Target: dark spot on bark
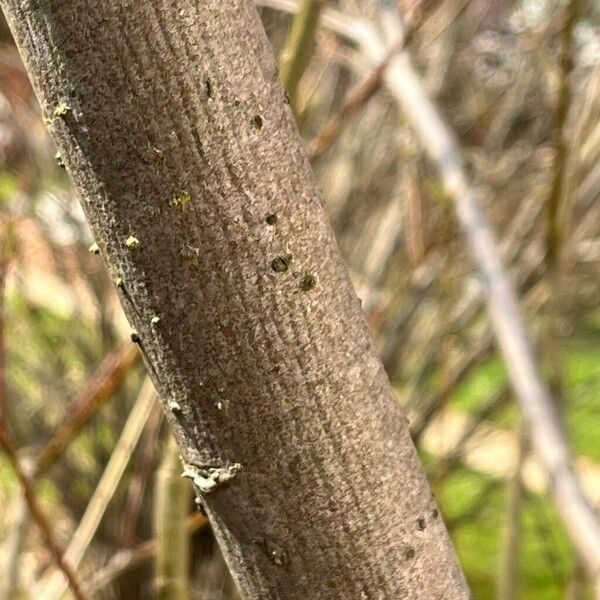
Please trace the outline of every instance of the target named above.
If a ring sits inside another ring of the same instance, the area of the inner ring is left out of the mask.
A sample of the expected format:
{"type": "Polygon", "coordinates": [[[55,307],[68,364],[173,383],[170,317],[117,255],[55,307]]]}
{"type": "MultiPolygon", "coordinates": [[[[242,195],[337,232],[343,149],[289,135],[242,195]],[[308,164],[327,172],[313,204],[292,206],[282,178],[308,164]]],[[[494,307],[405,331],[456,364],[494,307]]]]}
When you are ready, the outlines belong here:
{"type": "Polygon", "coordinates": [[[292,254],[288,254],[284,256],[279,256],[272,260],[271,264],[271,268],[276,272],[280,273],[288,271],[290,265],[292,261],[292,254]]]}
{"type": "Polygon", "coordinates": [[[115,168],[118,170],[122,170],[125,168],[126,164],[126,163],[125,159],[121,157],[117,157],[115,160],[115,168]]]}
{"type": "Polygon", "coordinates": [[[184,247],[183,247],[181,251],[181,255],[183,259],[192,263],[197,264],[200,253],[200,249],[191,245],[186,243],[184,247]]]}
{"type": "Polygon", "coordinates": [[[305,292],[309,292],[315,288],[317,284],[317,278],[312,274],[306,274],[302,279],[300,283],[300,289],[305,292]]]}
{"type": "Polygon", "coordinates": [[[270,550],[269,556],[275,565],[283,567],[287,564],[287,555],[284,549],[277,547],[272,546],[270,550]]]}
{"type": "Polygon", "coordinates": [[[438,510],[437,509],[433,509],[431,514],[434,519],[438,518],[439,514],[438,510]]]}
{"type": "Polygon", "coordinates": [[[284,91],[284,100],[285,104],[290,105],[291,103],[291,99],[289,93],[286,91],[284,91]]]}
{"type": "Polygon", "coordinates": [[[421,517],[417,519],[417,526],[420,531],[422,531],[426,529],[426,522],[425,518],[421,517]]]}
{"type": "Polygon", "coordinates": [[[144,155],[143,160],[148,164],[155,164],[163,159],[163,154],[161,150],[153,146],[147,150],[144,155]]]}
{"type": "Polygon", "coordinates": [[[252,541],[259,546],[264,553],[268,556],[270,560],[278,566],[284,566],[287,564],[288,560],[287,554],[284,549],[263,538],[256,538],[252,541]]]}
{"type": "Polygon", "coordinates": [[[141,344],[141,339],[138,333],[136,332],[132,332],[130,335],[131,341],[139,345],[141,344]]]}
{"type": "Polygon", "coordinates": [[[264,123],[262,116],[257,114],[252,117],[252,124],[257,131],[259,131],[263,129],[264,123]]]}
{"type": "Polygon", "coordinates": [[[296,456],[291,459],[289,463],[288,468],[289,472],[293,475],[298,475],[299,473],[300,462],[300,458],[296,456]]]}
{"type": "Polygon", "coordinates": [[[175,401],[171,401],[168,406],[170,411],[174,414],[180,414],[182,411],[181,407],[179,403],[175,401]]]}
{"type": "Polygon", "coordinates": [[[212,82],[211,82],[210,78],[206,78],[205,82],[205,86],[207,98],[212,98],[213,90],[212,82]]]}
{"type": "Polygon", "coordinates": [[[415,551],[414,548],[410,547],[408,547],[404,552],[404,558],[407,560],[413,559],[415,555],[415,551]]]}
{"type": "Polygon", "coordinates": [[[276,214],[268,214],[265,220],[267,224],[273,226],[277,223],[278,219],[278,218],[276,214]]]}
{"type": "Polygon", "coordinates": [[[237,108],[238,107],[241,105],[241,101],[239,99],[235,99],[233,102],[233,106],[237,108]]]}

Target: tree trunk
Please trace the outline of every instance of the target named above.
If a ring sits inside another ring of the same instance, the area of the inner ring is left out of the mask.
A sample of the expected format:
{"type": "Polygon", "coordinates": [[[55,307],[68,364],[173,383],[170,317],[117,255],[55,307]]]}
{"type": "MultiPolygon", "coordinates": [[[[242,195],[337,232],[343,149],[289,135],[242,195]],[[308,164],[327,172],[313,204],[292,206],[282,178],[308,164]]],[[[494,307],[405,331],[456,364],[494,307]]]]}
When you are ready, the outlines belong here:
{"type": "Polygon", "coordinates": [[[468,591],[400,411],[377,355],[339,253],[276,73],[276,63],[251,0],[111,0],[1,0],[39,96],[40,102],[126,310],[180,447],[188,474],[193,480],[244,599],[467,599],[468,591]]]}

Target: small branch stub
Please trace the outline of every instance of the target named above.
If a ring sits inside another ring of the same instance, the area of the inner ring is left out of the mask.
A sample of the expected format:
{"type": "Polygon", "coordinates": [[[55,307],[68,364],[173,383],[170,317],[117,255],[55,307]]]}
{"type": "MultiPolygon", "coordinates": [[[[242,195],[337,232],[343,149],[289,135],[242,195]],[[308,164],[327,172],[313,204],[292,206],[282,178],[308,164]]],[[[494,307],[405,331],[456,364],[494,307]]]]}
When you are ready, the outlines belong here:
{"type": "Polygon", "coordinates": [[[129,235],[125,242],[126,247],[131,249],[135,249],[139,248],[140,244],[140,242],[138,238],[133,235],[129,235]]]}
{"type": "Polygon", "coordinates": [[[183,477],[191,479],[200,492],[205,493],[211,493],[216,489],[232,480],[242,469],[242,465],[238,463],[233,464],[225,467],[197,467],[193,465],[184,465],[183,477]]]}
{"type": "Polygon", "coordinates": [[[53,112],[53,116],[58,117],[65,117],[71,110],[70,106],[64,102],[60,102],[54,109],[53,112]]]}

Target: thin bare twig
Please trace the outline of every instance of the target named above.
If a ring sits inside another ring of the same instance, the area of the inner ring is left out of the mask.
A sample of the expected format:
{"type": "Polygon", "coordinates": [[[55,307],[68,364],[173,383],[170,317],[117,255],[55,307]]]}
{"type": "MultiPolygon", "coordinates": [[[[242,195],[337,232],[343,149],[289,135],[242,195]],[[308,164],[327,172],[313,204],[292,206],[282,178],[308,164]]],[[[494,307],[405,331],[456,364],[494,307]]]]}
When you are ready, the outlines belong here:
{"type": "Polygon", "coordinates": [[[339,110],[328,119],[314,138],[308,143],[307,154],[310,161],[314,162],[327,151],[338,137],[349,118],[368,102],[381,87],[385,70],[394,54],[399,51],[404,43],[391,50],[380,64],[364,79],[356,85],[347,93],[339,110]]]}
{"type": "Polygon", "coordinates": [[[27,504],[30,513],[40,530],[56,564],[64,576],[73,594],[77,600],[85,600],[86,596],[82,592],[81,587],[74,572],[66,561],[61,547],[53,532],[50,524],[39,504],[32,481],[22,468],[19,459],[3,424],[0,424],[0,445],[6,454],[21,485],[27,504]]]}
{"type": "Polygon", "coordinates": [[[498,581],[498,600],[513,600],[518,597],[519,587],[519,563],[522,533],[523,495],[523,470],[527,456],[527,450],[528,446],[526,432],[521,428],[518,438],[519,449],[517,462],[513,476],[509,483],[509,493],[507,513],[507,521],[505,525],[504,542],[498,581]]]}
{"type": "MultiPolygon", "coordinates": [[[[47,546],[57,566],[63,573],[74,596],[79,600],[86,600],[79,583],[74,573],[64,559],[63,551],[54,533],[50,524],[38,502],[36,492],[31,479],[23,467],[10,438],[6,421],[5,406],[5,392],[4,335],[4,290],[5,278],[10,258],[10,253],[5,252],[3,247],[0,259],[0,296],[1,300],[0,313],[0,446],[5,453],[18,479],[22,489],[24,499],[30,513],[40,530],[47,546]]],[[[20,545],[17,541],[16,553],[20,550],[20,545]]],[[[4,246],[6,242],[4,236],[2,242],[4,246]]],[[[16,556],[12,558],[16,561],[16,556]]]]}
{"type": "Polygon", "coordinates": [[[296,116],[298,112],[298,88],[305,71],[312,57],[316,34],[319,24],[319,18],[326,0],[303,0],[299,12],[295,15],[290,32],[281,56],[280,65],[280,76],[283,84],[288,93],[292,110],[296,116]]]}
{"type": "Polygon", "coordinates": [[[163,420],[163,413],[160,406],[157,402],[150,413],[135,460],[127,497],[123,511],[122,522],[122,546],[129,549],[136,544],[136,530],[143,499],[158,444],[158,437],[163,420]]]}
{"type": "Polygon", "coordinates": [[[572,94],[569,79],[573,66],[573,35],[578,13],[578,1],[572,0],[565,7],[566,14],[560,42],[558,94],[552,133],[554,149],[554,157],[550,192],[547,203],[547,219],[546,246],[547,250],[545,259],[546,273],[552,293],[548,303],[547,317],[545,322],[544,357],[546,364],[552,366],[548,371],[549,385],[558,408],[563,404],[563,383],[560,368],[560,357],[559,338],[560,334],[559,315],[561,300],[561,260],[564,249],[564,243],[570,220],[567,209],[571,203],[564,194],[567,180],[569,145],[566,128],[570,110],[572,94]]]}
{"type": "MultiPolygon", "coordinates": [[[[115,554],[106,565],[95,574],[91,581],[86,587],[87,594],[93,595],[98,591],[116,580],[128,571],[132,569],[155,556],[157,549],[157,540],[153,538],[132,549],[125,549],[115,554]]],[[[188,517],[186,524],[187,531],[189,535],[208,527],[208,519],[199,512],[188,517]]]]}
{"type": "Polygon", "coordinates": [[[127,341],[105,358],[90,379],[86,386],[75,399],[66,419],[56,430],[39,455],[36,461],[35,475],[39,476],[49,469],[59,458],[64,450],[77,435],[92,416],[96,414],[123,380],[125,376],[138,362],[140,358],[140,352],[135,345],[127,341]]]}
{"type": "Polygon", "coordinates": [[[307,154],[309,159],[312,163],[327,151],[340,134],[348,119],[367,103],[376,93],[381,88],[385,71],[392,58],[399,52],[408,46],[425,20],[429,10],[433,9],[440,0],[430,0],[422,10],[416,10],[411,19],[406,25],[402,40],[396,45],[390,49],[384,58],[367,77],[357,84],[347,93],[339,110],[329,118],[307,147],[307,154]]]}
{"type": "MultiPolygon", "coordinates": [[[[489,315],[513,385],[532,439],[532,444],[547,472],[553,498],[569,533],[593,580],[600,590],[600,524],[593,508],[586,497],[573,466],[566,439],[555,411],[554,403],[542,379],[518,304],[516,293],[502,263],[495,238],[480,208],[481,201],[468,179],[462,163],[461,153],[452,135],[413,69],[408,56],[404,53],[398,56],[388,68],[386,76],[388,85],[422,139],[423,146],[437,167],[444,186],[453,198],[457,216],[466,236],[486,294],[489,315]]],[[[374,61],[385,53],[385,45],[374,35],[371,51],[374,61]]],[[[394,13],[382,8],[385,18],[385,28],[394,28],[394,13]]],[[[394,40],[399,36],[392,34],[394,40]]]]}
{"type": "MultiPolygon", "coordinates": [[[[92,539],[122,476],[156,399],[156,393],[150,380],[146,378],[108,463],[83,515],[64,555],[65,560],[75,568],[79,565],[92,539]]],[[[58,600],[65,591],[65,582],[60,573],[54,573],[50,580],[41,584],[37,597],[43,600],[58,600]]]]}

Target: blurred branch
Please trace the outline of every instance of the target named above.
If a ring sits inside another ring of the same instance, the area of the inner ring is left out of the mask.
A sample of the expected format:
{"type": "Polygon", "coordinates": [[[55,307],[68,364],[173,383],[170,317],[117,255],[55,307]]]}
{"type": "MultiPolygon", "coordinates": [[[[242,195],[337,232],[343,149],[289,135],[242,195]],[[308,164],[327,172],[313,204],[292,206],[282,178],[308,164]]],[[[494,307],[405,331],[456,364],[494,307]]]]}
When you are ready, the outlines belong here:
{"type": "Polygon", "coordinates": [[[443,389],[437,391],[432,394],[423,402],[424,406],[419,411],[419,415],[418,419],[411,428],[411,434],[415,443],[418,444],[420,439],[428,425],[436,414],[444,407],[443,398],[449,394],[461,384],[472,371],[473,367],[481,363],[489,354],[493,348],[493,340],[492,336],[486,333],[478,339],[473,344],[471,352],[463,358],[459,364],[448,374],[446,384],[443,389]]]}
{"type": "Polygon", "coordinates": [[[49,469],[59,458],[64,450],[77,435],[94,414],[102,407],[140,358],[140,352],[135,345],[127,341],[105,358],[90,379],[85,389],[81,391],[74,401],[65,420],[56,430],[39,455],[36,462],[35,475],[39,476],[49,469]]]}
{"type": "Polygon", "coordinates": [[[518,597],[519,587],[519,564],[522,534],[523,500],[523,483],[522,479],[523,469],[527,455],[527,438],[522,427],[518,439],[519,448],[517,462],[513,476],[509,484],[509,493],[507,513],[507,520],[505,524],[504,541],[498,583],[498,600],[513,600],[518,597]]]}
{"type": "Polygon", "coordinates": [[[294,18],[280,61],[280,78],[289,95],[291,108],[294,114],[298,115],[298,88],[305,71],[311,60],[315,43],[315,38],[319,23],[319,17],[326,0],[303,0],[300,9],[294,18]]]}
{"type": "Polygon", "coordinates": [[[185,523],[190,500],[190,487],[187,481],[181,477],[181,466],[180,452],[173,436],[169,434],[164,446],[161,464],[156,474],[155,487],[154,521],[157,544],[155,567],[155,588],[157,598],[161,600],[188,600],[189,536],[185,523]]]}
{"type": "Polygon", "coordinates": [[[579,11],[579,0],[571,0],[565,7],[566,14],[561,36],[558,65],[558,93],[552,133],[554,150],[554,157],[550,192],[547,203],[547,226],[546,239],[547,247],[545,264],[548,281],[551,291],[546,318],[544,336],[544,357],[547,367],[549,384],[559,411],[564,399],[564,394],[561,370],[559,341],[560,333],[561,275],[561,256],[570,221],[568,206],[571,202],[565,194],[568,166],[569,142],[567,138],[567,124],[572,98],[569,77],[573,68],[573,41],[574,29],[579,11]]]}
{"type": "MultiPolygon", "coordinates": [[[[372,26],[364,21],[346,15],[337,10],[326,8],[321,11],[321,24],[338,35],[350,41],[355,42],[361,45],[370,41],[372,26]]],[[[260,7],[268,8],[294,14],[298,12],[301,6],[299,0],[255,0],[255,4],[260,7]]]]}
{"type": "Polygon", "coordinates": [[[0,580],[0,598],[4,598],[11,599],[16,597],[19,581],[19,564],[30,522],[30,515],[27,504],[27,500],[22,492],[17,495],[16,502],[16,507],[14,521],[12,528],[2,545],[0,552],[3,556],[0,564],[4,575],[3,579],[0,580]]]}
{"type": "Polygon", "coordinates": [[[339,110],[330,117],[307,147],[307,154],[309,159],[312,163],[328,150],[340,134],[348,119],[369,101],[382,86],[384,73],[393,56],[407,47],[422,24],[429,11],[433,9],[441,0],[428,0],[423,6],[415,7],[411,19],[406,25],[402,40],[395,46],[390,49],[384,58],[369,75],[351,89],[346,95],[339,110]]]}
{"type": "Polygon", "coordinates": [[[53,532],[50,524],[38,502],[33,483],[22,467],[16,452],[9,438],[4,424],[0,424],[0,446],[6,454],[21,485],[29,511],[40,530],[47,546],[57,566],[60,570],[65,581],[65,588],[67,584],[77,600],[85,600],[86,596],[82,593],[80,585],[74,572],[66,560],[62,549],[53,532]]]}
{"type": "Polygon", "coordinates": [[[464,431],[454,447],[445,457],[441,458],[445,463],[446,470],[456,466],[460,463],[466,450],[467,445],[476,434],[482,423],[489,420],[503,407],[507,405],[512,396],[510,387],[506,385],[495,392],[473,415],[464,431]]]}
{"type": "Polygon", "coordinates": [[[400,45],[391,50],[380,64],[364,79],[356,85],[347,93],[339,110],[330,117],[317,134],[309,143],[307,149],[307,154],[310,161],[314,162],[327,151],[338,137],[349,118],[353,115],[369,101],[381,87],[385,70],[394,54],[400,49],[400,45]]]}
{"type": "MultiPolygon", "coordinates": [[[[86,592],[93,596],[97,592],[111,583],[130,570],[156,555],[158,543],[156,539],[152,539],[140,544],[137,548],[123,550],[114,555],[106,565],[95,574],[90,583],[86,587],[86,592]]],[[[186,521],[186,531],[190,536],[196,532],[205,529],[208,525],[208,519],[199,512],[188,517],[186,521]]]]}
{"type": "MultiPolygon", "coordinates": [[[[65,560],[63,551],[53,532],[50,524],[38,502],[34,486],[31,479],[25,470],[10,439],[6,420],[5,403],[6,391],[5,368],[4,296],[6,276],[12,254],[10,250],[11,222],[9,221],[5,226],[2,237],[2,247],[0,253],[0,446],[5,453],[19,481],[27,508],[41,532],[47,546],[57,566],[62,572],[68,585],[76,599],[81,600],[85,599],[78,581],[74,573],[65,560]]],[[[20,553],[24,530],[27,522],[27,510],[23,507],[18,516],[17,527],[14,533],[14,544],[8,556],[9,563],[5,572],[6,593],[11,595],[17,582],[16,567],[20,553]]]]}
{"type": "Polygon", "coordinates": [[[158,444],[158,438],[163,420],[163,413],[159,403],[155,403],[147,422],[136,456],[122,518],[122,546],[126,548],[135,546],[136,530],[148,479],[153,466],[154,458],[158,444]]]}
{"type": "Polygon", "coordinates": [[[6,398],[5,331],[5,287],[8,270],[14,255],[13,242],[13,233],[14,219],[9,217],[6,222],[0,223],[1,230],[0,243],[0,423],[4,423],[5,418],[6,398]]]}
{"type": "MultiPolygon", "coordinates": [[[[457,217],[463,228],[479,271],[486,295],[489,315],[513,385],[517,393],[534,448],[549,476],[551,492],[563,521],[591,576],[600,589],[600,525],[595,512],[585,495],[575,472],[564,435],[551,398],[541,377],[519,308],[517,298],[511,282],[503,267],[496,241],[480,208],[480,198],[469,182],[462,163],[461,153],[451,133],[424,89],[407,56],[404,52],[390,64],[386,73],[387,84],[422,139],[423,146],[437,167],[442,181],[447,191],[454,199],[457,217]]],[[[388,30],[394,41],[398,38],[401,25],[395,12],[382,7],[382,26],[388,30]]],[[[386,45],[374,31],[372,43],[366,50],[375,61],[384,54],[386,45]]]]}
{"type": "Polygon", "coordinates": [[[464,524],[472,523],[482,509],[488,502],[492,494],[497,491],[501,484],[501,480],[490,478],[471,504],[465,511],[453,517],[446,520],[449,531],[453,532],[464,524]]]}
{"type": "MultiPolygon", "coordinates": [[[[151,411],[156,399],[156,393],[150,379],[146,378],[99,483],[73,536],[65,553],[65,561],[74,568],[78,567],[115,492],[151,411]]],[[[37,596],[41,600],[58,600],[65,591],[65,581],[61,574],[55,573],[48,582],[41,583],[37,596]]]]}
{"type": "Polygon", "coordinates": [[[567,157],[569,149],[566,128],[571,102],[571,88],[569,84],[569,77],[573,68],[573,38],[574,28],[579,11],[579,0],[571,0],[565,8],[566,12],[566,17],[561,37],[558,65],[559,73],[557,104],[554,117],[553,133],[554,156],[551,187],[547,205],[548,217],[548,244],[547,263],[548,269],[551,273],[555,272],[558,266],[562,235],[561,202],[563,197],[567,167],[567,157]]]}

